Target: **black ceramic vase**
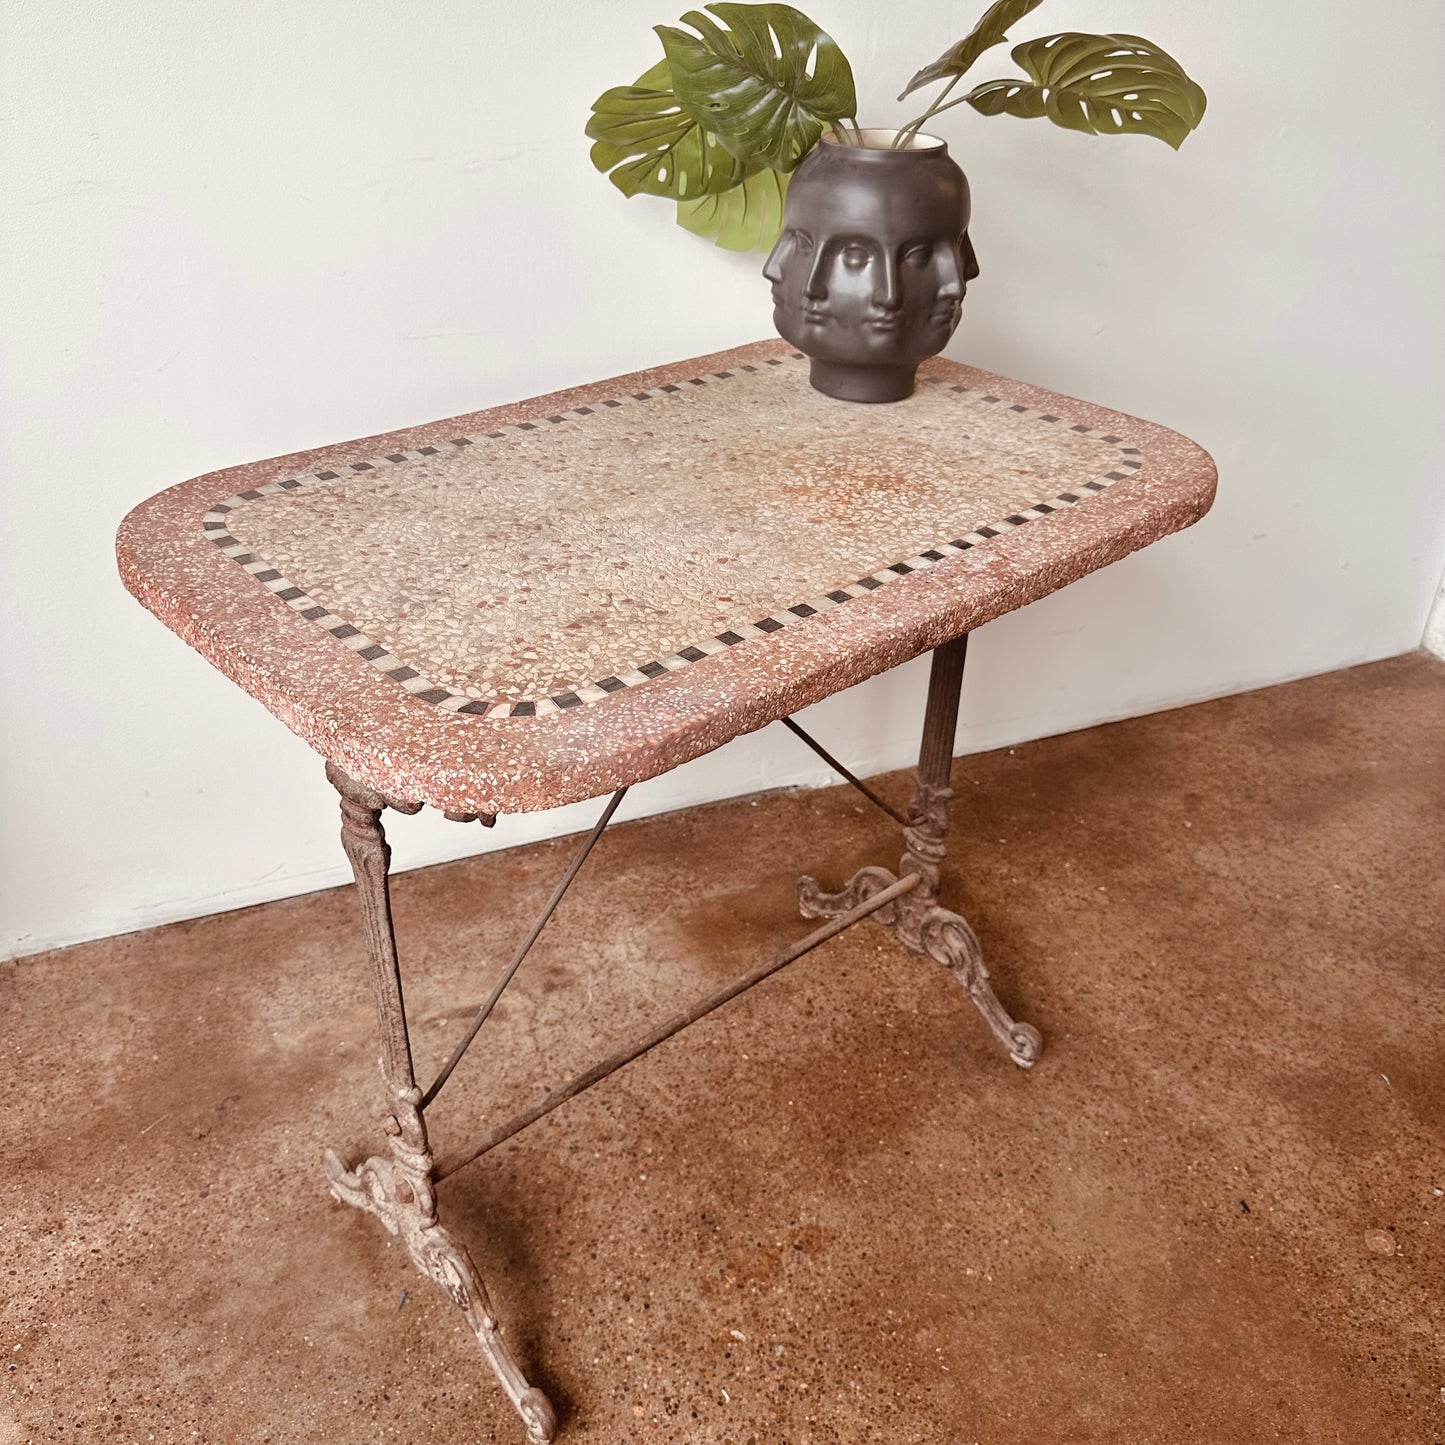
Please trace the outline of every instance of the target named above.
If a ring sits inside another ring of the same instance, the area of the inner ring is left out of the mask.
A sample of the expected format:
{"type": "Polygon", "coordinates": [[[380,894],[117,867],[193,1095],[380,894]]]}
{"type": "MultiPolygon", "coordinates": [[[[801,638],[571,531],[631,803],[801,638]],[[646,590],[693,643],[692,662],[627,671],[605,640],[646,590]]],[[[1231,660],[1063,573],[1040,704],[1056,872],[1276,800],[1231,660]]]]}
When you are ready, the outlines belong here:
{"type": "Polygon", "coordinates": [[[811,360],[810,380],[816,389],[838,399],[863,402],[896,402],[912,394],[917,364],[944,349],[957,326],[967,284],[979,271],[968,235],[970,200],[967,180],[940,139],[915,135],[906,149],[890,149],[896,131],[863,130],[863,145],[846,145],[824,137],[793,173],[785,199],[783,230],[762,271],[772,283],[777,331],[811,360]]]}

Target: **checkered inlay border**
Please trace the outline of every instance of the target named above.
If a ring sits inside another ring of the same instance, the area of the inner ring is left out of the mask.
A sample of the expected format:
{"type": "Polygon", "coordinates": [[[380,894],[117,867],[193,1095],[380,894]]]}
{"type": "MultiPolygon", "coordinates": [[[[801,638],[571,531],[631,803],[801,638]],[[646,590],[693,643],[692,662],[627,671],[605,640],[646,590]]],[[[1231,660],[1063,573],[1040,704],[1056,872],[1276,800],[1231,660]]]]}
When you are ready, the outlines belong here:
{"type": "MultiPolygon", "coordinates": [[[[230,534],[228,516],[236,509],[270,495],[300,491],[335,482],[348,473],[363,474],[478,445],[516,433],[536,432],[608,409],[642,403],[784,363],[784,358],[769,358],[760,366],[751,364],[621,396],[542,418],[431,446],[360,460],[343,466],[262,485],[219,501],[204,517],[201,530],[227,556],[283,602],[410,692],[416,699],[455,714],[500,718],[541,716],[597,702],[611,694],[633,687],[867,594],[913,572],[926,569],[1053,512],[1069,508],[1136,473],[1143,465],[1141,452],[1103,430],[1074,425],[1067,429],[1118,448],[1119,460],[1109,472],[960,537],[894,563],[831,592],[797,603],[748,625],[725,631],[673,654],[553,696],[510,703],[474,698],[435,684],[343,618],[336,616],[230,534]]],[[[1066,426],[1062,419],[983,392],[980,399],[1047,424],[1066,426]]],[[[972,388],[927,376],[922,384],[954,393],[977,392],[972,388]]]]}

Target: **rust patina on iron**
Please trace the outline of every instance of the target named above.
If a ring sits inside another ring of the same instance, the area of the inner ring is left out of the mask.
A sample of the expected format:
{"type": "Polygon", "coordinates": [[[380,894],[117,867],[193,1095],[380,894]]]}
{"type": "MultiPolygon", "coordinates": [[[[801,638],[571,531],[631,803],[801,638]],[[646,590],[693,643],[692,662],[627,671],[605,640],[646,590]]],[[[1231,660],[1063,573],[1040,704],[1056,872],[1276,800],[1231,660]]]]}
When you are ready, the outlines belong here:
{"type": "Polygon", "coordinates": [[[123,523],[117,547],[123,579],[145,605],[317,749],[341,798],[342,837],[362,906],[379,1028],[389,1150],[352,1165],[328,1150],[324,1172],[336,1199],[374,1214],[463,1313],[534,1445],[554,1439],[557,1412],[515,1362],[466,1247],[439,1222],[436,1187],[445,1178],[855,923],[872,917],[954,974],[1017,1065],[1032,1066],[1043,1041],[996,998],[971,926],[939,902],[954,740],[968,631],[1198,519],[1213,498],[1214,466],[1200,448],[1163,428],[947,362],[928,362],[916,397],[888,408],[855,409],[810,390],[801,357],[771,342],[404,432],[194,479],[141,505],[123,523]],[[437,1162],[425,1112],[456,1069],[632,785],[773,721],[781,721],[903,829],[898,873],[867,866],[835,894],[800,879],[799,908],[822,926],[437,1162]],[[544,809],[611,791],[611,799],[430,1087],[416,1083],[391,907],[383,812],[438,807],[455,821],[493,823],[498,812],[544,809]],[[914,800],[900,816],[788,714],[930,649],[934,653],[914,800]]]}

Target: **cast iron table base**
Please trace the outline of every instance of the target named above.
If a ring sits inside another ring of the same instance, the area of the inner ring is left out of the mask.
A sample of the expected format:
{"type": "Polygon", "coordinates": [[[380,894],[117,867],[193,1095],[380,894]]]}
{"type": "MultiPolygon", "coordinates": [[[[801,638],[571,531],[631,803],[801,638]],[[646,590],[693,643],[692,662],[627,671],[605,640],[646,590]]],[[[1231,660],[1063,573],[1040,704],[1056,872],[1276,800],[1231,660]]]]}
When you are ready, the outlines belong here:
{"type": "MultiPolygon", "coordinates": [[[[513,975],[620,800],[618,793],[448,1064],[425,1095],[417,1084],[410,1046],[388,885],[390,852],[381,820],[385,808],[414,814],[422,805],[383,796],[329,764],[328,777],[341,796],[342,840],[357,881],[367,936],[381,1044],[381,1069],[389,1106],[382,1124],[390,1150],[350,1167],[331,1149],[325,1155],[325,1173],[335,1199],[374,1214],[405,1246],[415,1266],[460,1307],[496,1377],[522,1419],[532,1445],[544,1445],[556,1436],[557,1415],[546,1395],[526,1379],[504,1339],[484,1284],[464,1245],[439,1220],[435,1184],[592,1085],[854,923],[870,916],[895,932],[910,951],[927,954],[952,971],[1016,1063],[1029,1068],[1043,1046],[1037,1029],[1013,1019],[994,994],[975,935],[965,920],[938,903],[951,793],[948,782],[968,635],[934,650],[915,795],[903,823],[904,849],[897,876],[880,867],[863,868],[840,892],[826,894],[812,878],[801,878],[797,891],[802,914],[831,921],[767,963],[584,1072],[515,1119],[492,1130],[479,1144],[438,1165],[429,1142],[425,1112],[513,975]]],[[[897,819],[898,815],[840,766],[846,778],[897,819]]],[[[790,726],[823,753],[789,718],[790,726]]]]}
{"type": "Polygon", "coordinates": [[[360,887],[379,1019],[389,1148],[353,1166],[328,1154],[327,1179],[337,1198],[373,1213],[463,1311],[534,1442],[553,1438],[556,1414],[512,1359],[468,1251],[438,1220],[439,1181],[805,953],[869,916],[954,973],[1016,1063],[1032,1065],[1041,1040],[998,1003],[969,924],[940,904],[953,737],[968,633],[1199,520],[1214,497],[1215,467],[1195,443],[1156,424],[937,357],[920,365],[916,392],[896,407],[837,403],[809,386],[806,359],[772,340],[364,439],[205,474],[161,492],[130,512],[116,539],[121,578],[146,607],[322,755],[342,800],[344,843],[360,887]],[[891,817],[904,835],[897,872],[867,866],[835,894],[803,878],[798,901],[821,924],[777,956],[626,1045],[460,1150],[434,1156],[426,1116],[629,789],[779,720],[891,817]],[[465,822],[607,797],[611,799],[441,1069],[424,1088],[414,1070],[389,903],[384,811],[430,807],[465,822]],[[906,815],[880,798],[791,720],[801,710],[931,650],[933,666],[915,796],[906,815]]]}

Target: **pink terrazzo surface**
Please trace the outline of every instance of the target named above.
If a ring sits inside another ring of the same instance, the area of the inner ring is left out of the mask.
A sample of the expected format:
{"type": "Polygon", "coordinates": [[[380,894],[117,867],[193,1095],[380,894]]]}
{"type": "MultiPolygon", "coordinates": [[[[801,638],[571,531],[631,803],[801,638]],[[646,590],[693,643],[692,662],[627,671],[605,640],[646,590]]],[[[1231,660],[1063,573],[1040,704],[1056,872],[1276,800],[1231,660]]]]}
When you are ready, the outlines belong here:
{"type": "Polygon", "coordinates": [[[205,475],[166,490],[133,510],[116,544],[122,580],[144,605],[330,761],[389,796],[460,812],[512,813],[555,807],[654,776],[1021,606],[1199,519],[1214,497],[1214,464],[1197,445],[1159,426],[948,361],[925,363],[918,396],[896,406],[860,407],[814,394],[787,343],[773,340],[429,425],[205,475]],[[1078,499],[990,536],[973,531],[1063,492],[1078,499]],[[214,540],[223,525],[236,535],[228,554],[214,540]],[[900,575],[887,569],[911,556],[919,569],[900,575]],[[886,585],[856,586],[876,568],[886,585]]]}

